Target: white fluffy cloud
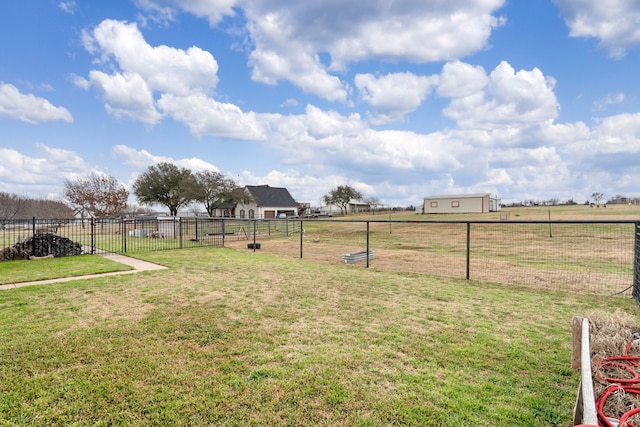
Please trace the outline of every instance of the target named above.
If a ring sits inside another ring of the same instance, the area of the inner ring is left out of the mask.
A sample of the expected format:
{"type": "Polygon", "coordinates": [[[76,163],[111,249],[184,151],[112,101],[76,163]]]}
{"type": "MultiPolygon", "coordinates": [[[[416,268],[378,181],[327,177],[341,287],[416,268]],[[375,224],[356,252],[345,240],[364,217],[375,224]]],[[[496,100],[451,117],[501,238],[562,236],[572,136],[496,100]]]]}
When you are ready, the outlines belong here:
{"type": "Polygon", "coordinates": [[[254,16],[248,11],[249,15],[252,19],[247,25],[255,44],[260,47],[250,52],[249,63],[252,67],[252,78],[257,81],[268,84],[273,84],[282,79],[290,81],[306,92],[318,95],[332,101],[346,102],[348,94],[348,88],[338,77],[329,75],[313,49],[307,43],[296,38],[292,24],[286,21],[282,14],[276,13],[259,14],[254,16]]]}
{"type": "Polygon", "coordinates": [[[77,85],[86,87],[89,85],[97,87],[104,95],[107,110],[117,118],[127,117],[154,125],[163,117],[158,110],[154,93],[171,94],[179,97],[202,93],[209,94],[215,87],[218,81],[218,64],[211,54],[197,47],[192,47],[186,50],[163,46],[152,47],[144,39],[136,24],[112,20],[105,20],[90,32],[84,32],[83,37],[86,50],[98,57],[98,63],[113,71],[109,74],[100,70],[92,70],[89,75],[89,80],[75,79],[77,85]]]}
{"type": "Polygon", "coordinates": [[[369,2],[333,0],[318,2],[271,0],[245,0],[217,2],[156,0],[138,0],[138,4],[149,10],[160,11],[169,18],[176,14],[176,9],[206,17],[213,26],[219,23],[224,15],[234,15],[233,6],[241,7],[246,19],[246,30],[249,36],[249,63],[252,68],[252,79],[271,85],[280,80],[287,80],[307,92],[331,101],[347,102],[351,92],[348,84],[333,72],[344,70],[351,63],[377,59],[396,61],[400,60],[420,63],[459,59],[485,48],[493,29],[502,25],[505,19],[494,14],[504,5],[504,0],[466,0],[454,2],[441,0],[434,1],[410,0],[391,2],[384,0],[373,0],[369,2]],[[323,60],[320,54],[325,54],[327,58],[323,60]]]}
{"type": "Polygon", "coordinates": [[[82,174],[88,172],[89,168],[82,158],[72,151],[50,147],[42,143],[35,143],[35,156],[28,156],[17,150],[6,148],[0,148],[0,156],[3,160],[0,164],[0,191],[19,194],[28,192],[33,193],[30,189],[37,188],[40,195],[60,193],[61,183],[66,179],[73,179],[82,174]]]}
{"type": "Polygon", "coordinates": [[[196,92],[207,92],[214,88],[218,81],[217,75],[218,65],[212,54],[194,46],[186,50],[178,49],[162,45],[155,47],[149,45],[144,39],[136,24],[107,19],[103,21],[90,33],[84,32],[84,43],[88,51],[100,55],[100,59],[105,62],[114,59],[118,68],[125,72],[139,74],[151,90],[184,95],[196,92]]]}
{"type": "Polygon", "coordinates": [[[572,150],[572,154],[580,158],[585,157],[590,157],[603,160],[602,156],[613,155],[620,155],[628,157],[626,161],[621,158],[620,167],[624,167],[629,161],[635,168],[637,165],[633,155],[640,154],[640,113],[634,114],[622,114],[603,118],[597,120],[588,140],[572,139],[572,143],[568,145],[568,149],[572,150]],[[588,143],[588,150],[585,149],[588,143]]]}
{"type": "Polygon", "coordinates": [[[553,0],[558,6],[570,30],[570,35],[574,37],[590,37],[597,38],[601,47],[605,49],[612,58],[620,58],[624,56],[629,48],[640,45],[640,5],[637,1],[619,0],[604,0],[596,1],[574,0],[553,0]]]}
{"type": "Polygon", "coordinates": [[[439,96],[447,98],[461,98],[475,95],[482,91],[489,83],[489,79],[485,71],[482,67],[473,65],[458,61],[453,61],[444,65],[441,73],[437,90],[439,96]]]}
{"type": "Polygon", "coordinates": [[[269,117],[250,112],[244,112],[238,107],[232,104],[219,102],[203,94],[184,96],[175,96],[171,94],[163,94],[157,105],[165,112],[171,115],[175,120],[185,123],[196,136],[209,135],[240,140],[265,140],[268,125],[265,119],[269,117]]]}
{"type": "Polygon", "coordinates": [[[448,135],[441,133],[424,135],[406,131],[375,131],[357,114],[344,116],[334,111],[324,111],[314,106],[308,105],[304,114],[283,116],[271,121],[272,134],[268,140],[274,147],[288,154],[287,162],[300,165],[307,164],[311,167],[320,167],[327,162],[335,166],[354,167],[379,170],[382,174],[392,170],[432,170],[455,169],[462,166],[455,156],[459,142],[448,139],[448,135]]]}
{"type": "Polygon", "coordinates": [[[439,90],[440,95],[452,96],[452,100],[442,113],[456,122],[461,129],[498,129],[508,127],[519,127],[553,121],[557,116],[559,106],[553,90],[555,83],[554,79],[546,76],[536,68],[530,71],[522,70],[516,72],[510,64],[503,61],[487,76],[478,68],[460,64],[444,67],[441,82],[447,88],[439,90]],[[455,82],[459,77],[463,83],[455,90],[455,82]],[[450,71],[454,75],[447,75],[450,71]]]}
{"type": "Polygon", "coordinates": [[[437,76],[419,76],[412,73],[394,73],[378,77],[372,74],[359,74],[355,76],[355,84],[359,91],[362,99],[373,107],[375,113],[372,120],[374,124],[388,123],[400,120],[408,113],[415,111],[427,97],[438,80],[437,76]]]}
{"type": "MultiPolygon", "coordinates": [[[[344,2],[334,1],[334,16],[330,15],[331,11],[322,15],[321,21],[312,27],[319,32],[324,25],[337,30],[333,32],[327,32],[326,45],[332,57],[332,68],[339,68],[347,63],[375,58],[401,59],[419,63],[458,59],[474,53],[484,48],[493,29],[503,24],[503,19],[492,15],[503,5],[504,1],[469,0],[454,2],[439,1],[425,2],[420,0],[399,2],[388,2],[384,0],[378,0],[371,3],[354,2],[345,8],[351,9],[348,14],[338,14],[345,6],[344,2]]],[[[308,20],[312,19],[312,7],[302,11],[308,20]]],[[[304,33],[304,27],[299,25],[299,32],[304,33]]],[[[300,15],[292,17],[298,21],[300,15]]]]}
{"type": "Polygon", "coordinates": [[[124,145],[120,144],[113,147],[112,153],[115,158],[119,159],[125,164],[133,168],[138,171],[143,171],[150,166],[163,162],[176,164],[177,166],[187,168],[195,172],[207,170],[220,171],[217,167],[210,163],[197,158],[188,158],[176,159],[169,157],[155,155],[146,150],[140,150],[124,145]]]}
{"type": "Polygon", "coordinates": [[[73,122],[73,118],[70,112],[64,107],[57,107],[53,105],[47,100],[31,94],[23,94],[13,85],[2,82],[0,82],[0,118],[3,117],[20,120],[28,123],[35,124],[44,122],[61,120],[67,122],[73,122]]]}
{"type": "Polygon", "coordinates": [[[105,102],[105,107],[108,112],[118,119],[126,117],[149,124],[155,124],[162,118],[162,114],[157,111],[152,93],[146,83],[139,74],[131,73],[121,73],[107,74],[100,71],[92,70],[89,76],[92,85],[96,86],[103,94],[105,102]]]}

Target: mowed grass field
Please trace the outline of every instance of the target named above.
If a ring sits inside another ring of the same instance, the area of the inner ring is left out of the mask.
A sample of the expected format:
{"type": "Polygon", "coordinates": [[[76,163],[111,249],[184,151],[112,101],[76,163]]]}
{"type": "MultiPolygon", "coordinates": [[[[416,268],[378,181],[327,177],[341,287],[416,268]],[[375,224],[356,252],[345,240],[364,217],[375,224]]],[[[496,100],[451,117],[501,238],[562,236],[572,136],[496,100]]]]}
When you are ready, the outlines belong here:
{"type": "MultiPolygon", "coordinates": [[[[619,311],[638,317],[638,309],[632,298],[597,296],[430,276],[418,273],[356,268],[337,262],[318,262],[261,251],[251,252],[245,248],[206,248],[151,252],[135,256],[170,267],[166,270],[20,288],[0,292],[0,425],[85,426],[91,425],[154,426],[182,425],[263,426],[374,426],[397,425],[434,426],[569,426],[580,376],[571,370],[571,318],[601,311],[612,313],[619,311]]],[[[39,262],[17,261],[32,269],[39,262]]]]}

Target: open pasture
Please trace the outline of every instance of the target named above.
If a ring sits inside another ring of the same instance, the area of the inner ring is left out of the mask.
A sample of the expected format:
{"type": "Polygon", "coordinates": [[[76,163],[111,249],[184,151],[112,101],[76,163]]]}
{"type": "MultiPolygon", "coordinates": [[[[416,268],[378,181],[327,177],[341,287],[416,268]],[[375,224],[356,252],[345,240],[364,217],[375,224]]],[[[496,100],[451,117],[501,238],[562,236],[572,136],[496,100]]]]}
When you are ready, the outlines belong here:
{"type": "MultiPolygon", "coordinates": [[[[481,215],[420,215],[401,213],[351,216],[329,220],[307,220],[303,222],[302,245],[298,234],[283,238],[270,238],[264,235],[257,235],[262,251],[292,258],[301,258],[322,263],[340,263],[342,254],[365,250],[367,243],[367,225],[364,221],[369,221],[369,248],[374,251],[374,258],[370,263],[371,268],[388,271],[423,274],[459,278],[468,278],[510,285],[527,286],[538,289],[560,290],[611,295],[619,293],[630,295],[633,280],[635,229],[635,222],[614,222],[639,220],[640,208],[624,206],[593,208],[579,206],[510,208],[500,212],[481,215]],[[488,223],[471,223],[467,231],[467,223],[454,221],[495,221],[488,223]],[[508,214],[509,220],[498,220],[501,215],[508,214]],[[467,243],[469,256],[467,265],[467,243]]],[[[224,245],[239,248],[246,248],[247,239],[229,239],[224,245]]]]}

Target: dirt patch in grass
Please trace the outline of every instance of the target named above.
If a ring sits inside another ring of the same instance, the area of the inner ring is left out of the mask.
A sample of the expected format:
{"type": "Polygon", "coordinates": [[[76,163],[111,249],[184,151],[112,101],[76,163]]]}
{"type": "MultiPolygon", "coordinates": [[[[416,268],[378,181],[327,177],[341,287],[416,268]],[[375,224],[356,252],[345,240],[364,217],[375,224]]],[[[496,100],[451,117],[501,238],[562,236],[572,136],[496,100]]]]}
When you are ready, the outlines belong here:
{"type": "MultiPolygon", "coordinates": [[[[77,308],[76,320],[71,327],[60,333],[81,328],[86,328],[110,323],[115,325],[124,322],[136,322],[145,318],[155,305],[146,301],[145,293],[137,286],[111,285],[107,288],[98,284],[103,283],[110,284],[119,279],[104,278],[106,279],[94,279],[94,285],[90,288],[83,288],[71,290],[66,293],[68,299],[74,302],[77,308]]],[[[159,279],[150,277],[146,279],[156,281],[159,279]]]]}

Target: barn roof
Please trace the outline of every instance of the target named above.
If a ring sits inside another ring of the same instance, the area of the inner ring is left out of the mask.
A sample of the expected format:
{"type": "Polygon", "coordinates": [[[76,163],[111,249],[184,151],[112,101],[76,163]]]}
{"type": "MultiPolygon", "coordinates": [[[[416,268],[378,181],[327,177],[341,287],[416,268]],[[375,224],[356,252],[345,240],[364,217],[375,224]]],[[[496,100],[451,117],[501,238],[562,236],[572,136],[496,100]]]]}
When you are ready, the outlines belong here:
{"type": "Polygon", "coordinates": [[[258,206],[283,207],[296,207],[297,203],[290,194],[286,188],[276,187],[271,187],[268,185],[252,186],[247,186],[245,187],[255,199],[258,206]]]}

